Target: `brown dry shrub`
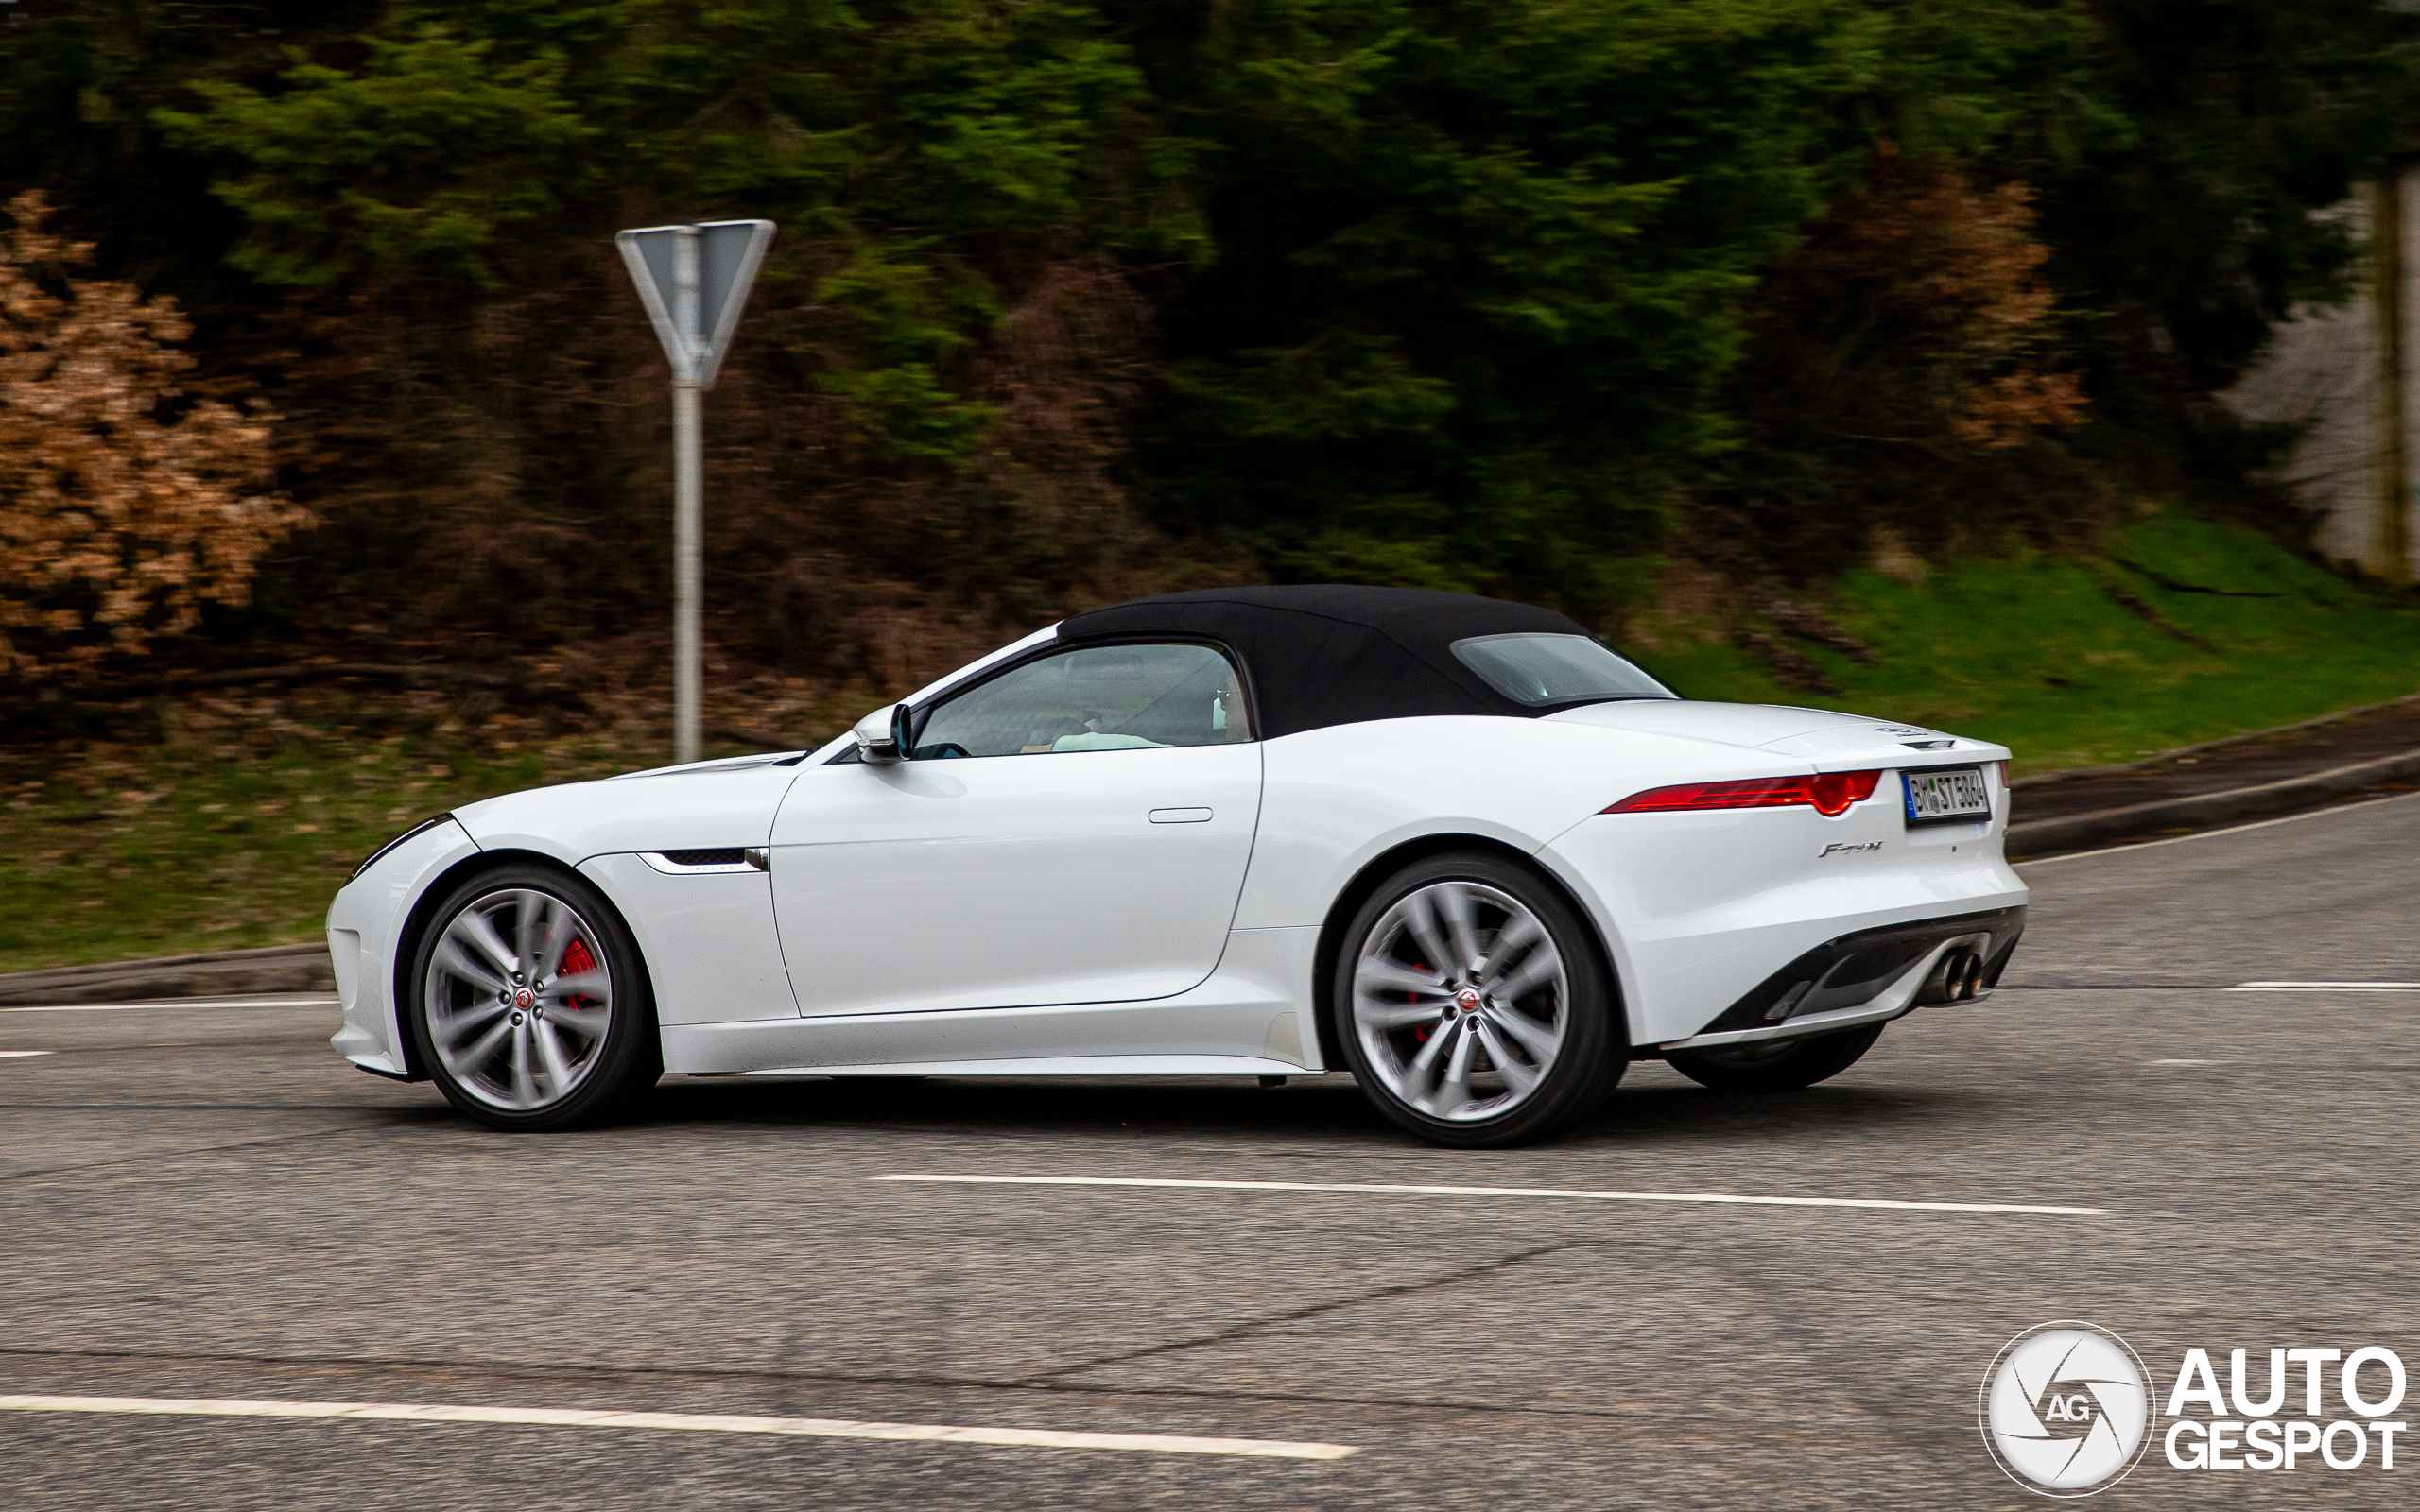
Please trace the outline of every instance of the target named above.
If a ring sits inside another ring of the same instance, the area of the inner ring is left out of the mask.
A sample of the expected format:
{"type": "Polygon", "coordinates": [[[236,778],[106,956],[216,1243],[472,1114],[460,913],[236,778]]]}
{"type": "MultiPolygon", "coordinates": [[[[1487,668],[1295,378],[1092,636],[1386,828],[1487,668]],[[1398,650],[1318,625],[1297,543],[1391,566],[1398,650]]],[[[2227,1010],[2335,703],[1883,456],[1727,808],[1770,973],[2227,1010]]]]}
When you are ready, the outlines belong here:
{"type": "Polygon", "coordinates": [[[2088,418],[2082,373],[2064,361],[2067,325],[2045,269],[2052,250],[2037,239],[2033,191],[2022,182],[1981,186],[1957,161],[1878,152],[1862,181],[1816,218],[1797,247],[1767,266],[1749,317],[1747,349],[1726,383],[1741,442],[1712,469],[1674,552],[1721,584],[1743,646],[1792,685],[1817,687],[1822,672],[1792,642],[1859,658],[1871,654],[1823,612],[1825,583],[1872,551],[1899,577],[1921,577],[1927,557],[1987,549],[2011,534],[2052,535],[2104,509],[2105,472],[2081,463],[2081,448],[2059,436],[2088,418]]]}
{"type": "Polygon", "coordinates": [[[1942,435],[1964,447],[1996,449],[2017,446],[2034,429],[2080,425],[2086,403],[2080,371],[2044,371],[2057,340],[2056,295],[2041,270],[2051,250],[2034,238],[2034,191],[2020,182],[1978,189],[1955,162],[1909,159],[1888,149],[1878,156],[1865,184],[1833,203],[1798,249],[1774,267],[1760,300],[1754,375],[1772,378],[1763,409],[1784,402],[1802,410],[1793,427],[1860,438],[1937,444],[1942,435]]]}
{"type": "Polygon", "coordinates": [[[92,249],[50,231],[51,211],[38,190],[10,200],[11,227],[0,248],[0,677],[26,682],[84,675],[109,656],[144,653],[156,640],[191,629],[206,603],[243,604],[264,554],[307,517],[272,490],[271,421],[260,407],[196,397],[187,388],[197,360],[181,349],[192,329],[170,298],[145,299],[130,283],[76,279],[65,270],[87,265],[92,249]]]}
{"type": "Polygon", "coordinates": [[[2023,370],[2002,374],[1966,387],[1950,421],[1951,434],[1970,445],[1999,448],[2019,445],[2030,427],[2072,427],[2082,423],[2085,400],[2081,391],[2081,374],[2074,372],[2048,374],[2023,370]]]}

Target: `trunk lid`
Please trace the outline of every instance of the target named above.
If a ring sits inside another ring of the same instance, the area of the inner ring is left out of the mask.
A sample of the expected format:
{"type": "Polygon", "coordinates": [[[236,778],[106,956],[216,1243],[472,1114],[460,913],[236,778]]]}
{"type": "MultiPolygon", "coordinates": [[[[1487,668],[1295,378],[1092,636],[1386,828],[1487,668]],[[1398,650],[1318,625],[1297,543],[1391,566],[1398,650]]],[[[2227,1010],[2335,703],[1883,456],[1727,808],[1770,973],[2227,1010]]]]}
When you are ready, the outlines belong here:
{"type": "Polygon", "coordinates": [[[1846,770],[1875,767],[1898,768],[2008,759],[2006,747],[1926,728],[1857,714],[1788,706],[1729,704],[1685,700],[1635,699],[1589,705],[1544,716],[1556,721],[1669,738],[1690,739],[1763,751],[1809,763],[1816,770],[1846,770]]]}

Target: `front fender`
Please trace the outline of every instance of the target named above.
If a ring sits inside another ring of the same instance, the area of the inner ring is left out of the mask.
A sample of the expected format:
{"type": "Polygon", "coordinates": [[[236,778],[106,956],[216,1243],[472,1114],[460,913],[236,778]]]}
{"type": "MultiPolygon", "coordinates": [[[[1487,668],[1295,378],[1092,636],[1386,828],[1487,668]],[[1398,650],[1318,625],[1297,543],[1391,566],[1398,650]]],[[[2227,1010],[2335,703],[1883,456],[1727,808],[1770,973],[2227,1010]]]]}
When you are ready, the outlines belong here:
{"type": "Polygon", "coordinates": [[[410,1074],[392,988],[406,923],[428,888],[461,862],[480,854],[482,848],[453,816],[389,847],[341,887],[331,903],[325,925],[345,1022],[331,1042],[347,1059],[379,1074],[401,1076],[410,1074]]]}

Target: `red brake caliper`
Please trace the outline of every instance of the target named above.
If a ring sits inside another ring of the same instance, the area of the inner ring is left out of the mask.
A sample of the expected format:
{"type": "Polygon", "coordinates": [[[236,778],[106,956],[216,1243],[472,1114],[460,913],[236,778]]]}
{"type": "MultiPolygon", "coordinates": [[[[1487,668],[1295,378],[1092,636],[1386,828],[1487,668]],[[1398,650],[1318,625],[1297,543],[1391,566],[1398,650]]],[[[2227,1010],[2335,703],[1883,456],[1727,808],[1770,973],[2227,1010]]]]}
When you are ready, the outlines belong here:
{"type": "MultiPolygon", "coordinates": [[[[575,938],[562,955],[559,970],[560,974],[566,976],[587,972],[595,969],[596,962],[592,954],[583,939],[575,938]]],[[[579,998],[574,1001],[583,1003],[591,1000],[579,998]]]]}

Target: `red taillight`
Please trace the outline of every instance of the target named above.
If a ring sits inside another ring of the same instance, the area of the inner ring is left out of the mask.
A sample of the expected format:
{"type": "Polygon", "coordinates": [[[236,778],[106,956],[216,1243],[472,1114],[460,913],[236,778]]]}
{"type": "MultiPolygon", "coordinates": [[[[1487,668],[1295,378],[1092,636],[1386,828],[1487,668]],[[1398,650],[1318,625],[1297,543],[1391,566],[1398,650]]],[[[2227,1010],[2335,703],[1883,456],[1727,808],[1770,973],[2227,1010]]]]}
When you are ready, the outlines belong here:
{"type": "Polygon", "coordinates": [[[1809,781],[1809,800],[1819,813],[1828,816],[1837,816],[1853,804],[1870,798],[1876,788],[1881,773],[1877,770],[1818,774],[1809,781]]]}
{"type": "Polygon", "coordinates": [[[1881,770],[1862,771],[1675,785],[1649,790],[1630,797],[1601,811],[1606,814],[1800,806],[1811,806],[1825,816],[1837,816],[1853,804],[1872,797],[1878,783],[1881,770]]]}

